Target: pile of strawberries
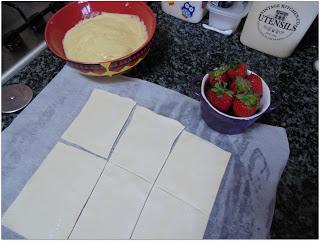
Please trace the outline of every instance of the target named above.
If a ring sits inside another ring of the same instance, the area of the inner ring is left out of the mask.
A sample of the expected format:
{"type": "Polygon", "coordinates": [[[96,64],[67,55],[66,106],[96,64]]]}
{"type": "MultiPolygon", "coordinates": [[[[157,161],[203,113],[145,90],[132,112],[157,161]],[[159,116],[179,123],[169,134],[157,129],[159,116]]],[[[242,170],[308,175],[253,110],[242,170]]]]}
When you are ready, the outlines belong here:
{"type": "Polygon", "coordinates": [[[240,61],[238,61],[216,69],[209,73],[209,79],[208,79],[210,86],[206,91],[207,98],[214,107],[227,114],[242,117],[247,117],[256,113],[260,107],[260,101],[263,91],[261,78],[254,74],[247,75],[247,64],[240,61]]]}

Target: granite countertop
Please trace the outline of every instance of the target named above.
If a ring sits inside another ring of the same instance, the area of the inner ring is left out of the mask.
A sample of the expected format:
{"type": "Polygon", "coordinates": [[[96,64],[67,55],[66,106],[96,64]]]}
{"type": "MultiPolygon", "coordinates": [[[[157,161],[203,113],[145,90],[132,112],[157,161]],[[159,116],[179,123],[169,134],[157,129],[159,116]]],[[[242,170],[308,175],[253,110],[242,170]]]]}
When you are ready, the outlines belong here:
{"type": "MultiPolygon", "coordinates": [[[[270,56],[242,45],[239,40],[243,22],[236,33],[228,37],[219,34],[202,28],[202,23],[209,21],[207,16],[200,23],[194,24],[182,21],[166,14],[161,10],[160,3],[150,2],[150,6],[157,15],[157,27],[152,47],[146,58],[137,66],[126,75],[143,79],[177,91],[188,96],[198,99],[196,94],[199,90],[201,77],[216,65],[227,63],[232,59],[241,59],[247,62],[248,68],[262,76],[272,89],[280,93],[283,102],[279,108],[259,120],[262,123],[284,127],[287,132],[291,153],[285,170],[279,183],[274,217],[271,232],[271,238],[318,238],[318,232],[318,94],[318,73],[313,66],[314,61],[318,59],[318,32],[308,32],[304,39],[299,45],[293,55],[285,59],[270,56]]],[[[46,49],[43,53],[8,81],[5,85],[16,83],[24,83],[32,87],[35,97],[62,68],[65,63],[46,49]]],[[[2,114],[2,130],[8,126],[20,112],[10,114],[2,114]]]]}

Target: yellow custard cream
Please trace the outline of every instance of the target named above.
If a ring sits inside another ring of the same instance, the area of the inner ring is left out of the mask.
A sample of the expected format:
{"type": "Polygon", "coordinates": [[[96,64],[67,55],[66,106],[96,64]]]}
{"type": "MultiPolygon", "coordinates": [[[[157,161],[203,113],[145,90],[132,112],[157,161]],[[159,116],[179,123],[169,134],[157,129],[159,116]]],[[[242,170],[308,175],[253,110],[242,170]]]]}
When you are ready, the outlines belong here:
{"type": "Polygon", "coordinates": [[[67,32],[63,40],[63,47],[67,58],[75,61],[88,62],[99,62],[112,60],[123,56],[130,53],[138,48],[146,41],[148,37],[146,27],[139,17],[134,15],[124,14],[104,13],[95,17],[81,21],[67,32]]]}

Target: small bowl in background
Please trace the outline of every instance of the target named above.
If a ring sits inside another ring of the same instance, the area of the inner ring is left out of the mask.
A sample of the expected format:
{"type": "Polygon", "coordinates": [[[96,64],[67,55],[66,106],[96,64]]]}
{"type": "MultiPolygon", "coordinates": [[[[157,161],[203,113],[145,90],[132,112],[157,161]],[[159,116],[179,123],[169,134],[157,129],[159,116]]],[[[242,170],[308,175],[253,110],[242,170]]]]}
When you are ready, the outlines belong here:
{"type": "MultiPolygon", "coordinates": [[[[201,113],[202,117],[209,127],[221,133],[228,134],[238,134],[243,132],[251,125],[257,120],[265,113],[273,110],[279,106],[280,102],[276,101],[275,103],[271,104],[271,94],[270,90],[268,86],[263,79],[259,76],[262,80],[263,94],[260,103],[262,106],[257,113],[249,117],[238,117],[229,115],[222,112],[213,106],[211,104],[207,98],[205,92],[209,87],[208,78],[209,74],[206,74],[202,80],[201,89],[201,113]]],[[[248,70],[247,75],[253,74],[258,75],[253,72],[248,70]]]]}
{"type": "Polygon", "coordinates": [[[66,61],[68,65],[77,70],[83,74],[95,76],[110,76],[122,73],[129,70],[136,65],[146,56],[149,51],[156,26],[156,22],[155,15],[149,7],[143,2],[112,1],[108,2],[80,1],[76,2],[72,2],[61,9],[50,18],[45,29],[45,40],[49,49],[56,55],[66,61]],[[99,15],[103,12],[137,15],[146,25],[148,35],[148,39],[146,41],[141,47],[129,54],[114,60],[103,62],[79,62],[68,59],[65,55],[62,42],[66,32],[82,20],[99,15]]]}

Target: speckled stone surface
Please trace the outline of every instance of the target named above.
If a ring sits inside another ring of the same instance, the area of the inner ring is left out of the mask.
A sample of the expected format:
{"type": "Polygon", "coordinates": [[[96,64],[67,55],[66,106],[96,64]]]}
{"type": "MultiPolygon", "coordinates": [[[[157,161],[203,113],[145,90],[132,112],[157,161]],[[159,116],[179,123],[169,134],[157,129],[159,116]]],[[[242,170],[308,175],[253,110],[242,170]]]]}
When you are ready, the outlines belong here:
{"type": "MultiPolygon", "coordinates": [[[[276,207],[271,232],[271,238],[318,238],[318,72],[314,70],[313,63],[318,57],[318,32],[308,33],[291,57],[283,59],[270,56],[244,46],[239,41],[240,35],[239,31],[228,37],[219,34],[202,28],[201,24],[209,21],[206,16],[201,23],[195,24],[184,22],[166,14],[161,10],[160,3],[148,3],[157,15],[157,27],[151,51],[145,59],[126,75],[150,81],[192,97],[198,99],[197,92],[199,91],[201,77],[214,66],[228,62],[232,59],[242,59],[248,63],[248,68],[261,75],[271,87],[279,93],[282,99],[282,104],[278,109],[260,119],[259,122],[286,128],[291,151],[287,166],[280,181],[278,188],[276,207]]],[[[64,66],[64,62],[52,54],[48,49],[44,52],[4,85],[24,83],[30,86],[36,96],[60,70],[64,66]]],[[[2,130],[6,128],[19,113],[11,114],[2,114],[2,130]]]]}

